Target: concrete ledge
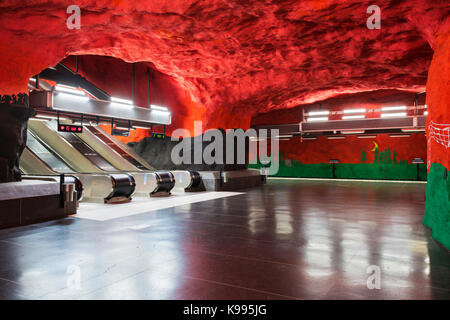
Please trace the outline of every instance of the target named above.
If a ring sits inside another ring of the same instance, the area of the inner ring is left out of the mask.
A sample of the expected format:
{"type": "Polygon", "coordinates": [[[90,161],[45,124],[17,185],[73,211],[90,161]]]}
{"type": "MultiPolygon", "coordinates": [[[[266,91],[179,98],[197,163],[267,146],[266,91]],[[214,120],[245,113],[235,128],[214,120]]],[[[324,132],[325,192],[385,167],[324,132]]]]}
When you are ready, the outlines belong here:
{"type": "Polygon", "coordinates": [[[25,180],[20,182],[16,182],[0,183],[0,201],[7,200],[19,199],[35,197],[41,196],[56,195],[60,195],[60,187],[59,183],[55,182],[46,181],[40,180],[25,180]]]}
{"type": "Polygon", "coordinates": [[[262,185],[263,180],[259,170],[253,169],[249,169],[247,170],[225,171],[201,171],[199,172],[202,178],[202,183],[206,190],[207,191],[231,191],[241,189],[254,187],[262,185]]]}
{"type": "Polygon", "coordinates": [[[27,180],[29,181],[4,183],[0,185],[0,228],[14,227],[63,217],[66,216],[64,209],[61,204],[60,189],[59,183],[46,181],[27,180]]]}

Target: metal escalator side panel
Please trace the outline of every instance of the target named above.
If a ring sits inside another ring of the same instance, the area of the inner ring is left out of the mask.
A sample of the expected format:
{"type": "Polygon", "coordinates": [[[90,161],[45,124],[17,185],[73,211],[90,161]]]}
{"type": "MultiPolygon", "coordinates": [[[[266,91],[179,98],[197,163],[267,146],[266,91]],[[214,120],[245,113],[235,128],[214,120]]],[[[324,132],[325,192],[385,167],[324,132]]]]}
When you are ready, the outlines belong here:
{"type": "Polygon", "coordinates": [[[94,134],[101,140],[109,146],[134,166],[142,170],[154,170],[151,168],[149,168],[145,166],[140,162],[134,158],[134,157],[121,147],[118,145],[111,139],[97,128],[93,126],[86,126],[87,129],[94,134]]]}
{"type": "Polygon", "coordinates": [[[60,136],[62,136],[67,141],[79,152],[95,165],[99,168],[104,171],[110,172],[119,171],[108,162],[100,155],[93,149],[77,136],[75,134],[68,132],[59,132],[60,136]]]}
{"type": "Polygon", "coordinates": [[[199,187],[201,183],[201,177],[199,173],[195,171],[179,170],[174,170],[170,172],[174,175],[175,181],[175,187],[173,188],[179,189],[183,189],[187,191],[193,190],[199,187]]]}
{"type": "Polygon", "coordinates": [[[111,180],[108,175],[92,174],[77,174],[77,177],[80,179],[84,186],[84,201],[89,202],[103,202],[106,197],[113,192],[113,188],[111,180]]]}
{"type": "Polygon", "coordinates": [[[156,174],[154,173],[144,172],[141,172],[137,173],[132,173],[133,178],[134,177],[136,184],[135,192],[134,196],[137,197],[147,197],[151,195],[156,189],[157,187],[157,183],[156,174]]]}
{"type": "Polygon", "coordinates": [[[89,130],[88,131],[85,127],[82,133],[75,133],[77,137],[78,137],[94,150],[108,162],[117,169],[121,171],[132,172],[138,172],[142,171],[132,164],[120,154],[109,145],[103,141],[97,136],[89,130]]]}
{"type": "Polygon", "coordinates": [[[107,175],[97,174],[77,174],[77,176],[82,182],[84,186],[84,201],[89,202],[117,203],[120,202],[129,202],[135,190],[135,182],[133,177],[127,174],[111,174],[107,175]]]}
{"type": "Polygon", "coordinates": [[[84,173],[103,173],[103,171],[94,165],[77,150],[67,141],[57,133],[56,128],[56,122],[52,121],[44,121],[29,119],[29,128],[35,135],[55,152],[66,163],[77,172],[84,173]]]}
{"type": "Polygon", "coordinates": [[[52,170],[59,173],[70,173],[75,171],[67,165],[53,150],[42,141],[34,135],[35,134],[28,129],[27,143],[27,147],[31,153],[32,153],[44,163],[52,170]]]}
{"type": "Polygon", "coordinates": [[[31,151],[26,146],[22,153],[19,163],[20,170],[25,174],[47,174],[51,175],[56,173],[52,170],[40,159],[31,151]]]}

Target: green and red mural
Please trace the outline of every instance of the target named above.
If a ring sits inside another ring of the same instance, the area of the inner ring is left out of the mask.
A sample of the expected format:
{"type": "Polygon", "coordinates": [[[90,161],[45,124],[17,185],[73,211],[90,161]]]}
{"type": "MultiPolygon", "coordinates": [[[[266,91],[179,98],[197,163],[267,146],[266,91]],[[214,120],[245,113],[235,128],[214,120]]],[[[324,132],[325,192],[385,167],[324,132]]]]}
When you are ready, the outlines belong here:
{"type": "Polygon", "coordinates": [[[302,140],[298,138],[292,138],[286,141],[280,141],[279,171],[276,176],[289,177],[330,178],[367,179],[398,180],[426,180],[426,164],[413,164],[412,159],[417,158],[426,159],[426,139],[424,133],[414,133],[400,137],[392,137],[387,134],[381,134],[363,138],[355,135],[342,137],[338,139],[330,139],[324,135],[314,140],[302,140]],[[331,159],[340,161],[334,165],[334,175],[333,172],[333,164],[329,163],[331,159]]]}

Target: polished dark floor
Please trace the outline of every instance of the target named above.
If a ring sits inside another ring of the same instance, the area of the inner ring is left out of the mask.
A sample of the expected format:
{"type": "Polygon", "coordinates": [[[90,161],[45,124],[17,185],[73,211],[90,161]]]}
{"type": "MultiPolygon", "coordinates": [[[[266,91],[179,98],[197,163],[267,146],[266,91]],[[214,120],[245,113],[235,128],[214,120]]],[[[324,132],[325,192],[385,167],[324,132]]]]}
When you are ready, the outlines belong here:
{"type": "Polygon", "coordinates": [[[450,254],[431,239],[431,232],[420,223],[423,215],[425,184],[329,181],[270,180],[266,186],[248,190],[244,194],[101,222],[72,217],[57,221],[0,231],[0,299],[450,299],[450,254]],[[379,266],[381,273],[381,289],[369,290],[367,286],[367,268],[372,265],[379,266]]]}

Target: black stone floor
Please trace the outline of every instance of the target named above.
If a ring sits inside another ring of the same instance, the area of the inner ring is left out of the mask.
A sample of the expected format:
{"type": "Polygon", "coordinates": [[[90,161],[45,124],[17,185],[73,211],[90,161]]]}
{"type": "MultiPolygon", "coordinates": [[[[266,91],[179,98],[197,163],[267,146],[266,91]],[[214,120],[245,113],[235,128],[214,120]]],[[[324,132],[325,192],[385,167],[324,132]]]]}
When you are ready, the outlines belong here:
{"type": "Polygon", "coordinates": [[[72,217],[31,226],[0,230],[0,299],[450,299],[450,253],[431,239],[431,232],[421,224],[424,208],[424,184],[328,181],[270,180],[264,187],[244,190],[245,194],[208,201],[101,222],[72,217]],[[367,268],[372,265],[380,267],[381,289],[369,290],[367,286],[367,268]]]}

